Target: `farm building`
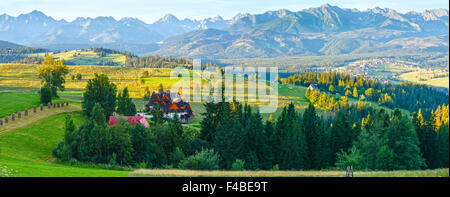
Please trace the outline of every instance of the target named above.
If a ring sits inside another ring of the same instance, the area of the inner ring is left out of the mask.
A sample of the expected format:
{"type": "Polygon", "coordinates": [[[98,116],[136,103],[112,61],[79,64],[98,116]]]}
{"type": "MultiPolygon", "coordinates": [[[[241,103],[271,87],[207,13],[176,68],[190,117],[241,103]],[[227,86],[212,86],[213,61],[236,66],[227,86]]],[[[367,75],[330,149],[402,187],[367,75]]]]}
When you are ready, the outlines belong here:
{"type": "Polygon", "coordinates": [[[144,117],[140,116],[110,116],[109,119],[109,126],[113,126],[118,123],[118,119],[121,118],[127,119],[128,121],[129,122],[134,126],[138,123],[143,125],[148,128],[149,127],[149,123],[148,122],[144,117]]]}
{"type": "Polygon", "coordinates": [[[194,116],[190,106],[189,102],[183,101],[178,93],[171,93],[170,91],[164,92],[160,92],[156,91],[153,92],[148,104],[145,105],[144,108],[145,111],[151,111],[156,105],[160,105],[160,109],[163,113],[164,117],[167,118],[173,119],[174,115],[178,114],[180,122],[185,123],[192,122],[194,116]]]}
{"type": "Polygon", "coordinates": [[[318,88],[317,84],[310,84],[308,88],[306,89],[311,90],[318,90],[318,88]]]}

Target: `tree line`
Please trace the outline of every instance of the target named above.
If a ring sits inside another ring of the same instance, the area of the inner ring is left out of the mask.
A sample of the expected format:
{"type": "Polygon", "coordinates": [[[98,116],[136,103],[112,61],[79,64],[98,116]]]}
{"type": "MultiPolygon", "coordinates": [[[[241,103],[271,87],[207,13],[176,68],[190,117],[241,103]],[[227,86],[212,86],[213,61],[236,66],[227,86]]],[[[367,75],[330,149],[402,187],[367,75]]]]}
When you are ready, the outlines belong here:
{"type": "Polygon", "coordinates": [[[42,62],[42,58],[34,57],[27,56],[31,53],[40,53],[49,51],[45,49],[27,47],[23,47],[21,48],[15,48],[11,49],[7,48],[0,48],[0,63],[40,63],[41,60],[42,62]]]}
{"type": "Polygon", "coordinates": [[[448,104],[448,95],[444,92],[428,86],[420,84],[416,84],[411,82],[402,82],[398,84],[383,83],[377,79],[365,78],[361,76],[356,76],[354,77],[345,73],[331,71],[329,72],[303,72],[278,80],[284,84],[291,84],[295,85],[308,86],[311,84],[317,84],[320,90],[325,92],[336,93],[353,98],[376,102],[384,106],[392,108],[400,108],[412,111],[417,111],[421,109],[427,113],[443,104],[448,104]]]}
{"type": "MultiPolygon", "coordinates": [[[[110,54],[123,54],[126,58],[124,66],[128,67],[141,68],[174,68],[180,66],[191,67],[192,63],[189,59],[178,57],[163,57],[158,55],[152,56],[142,56],[140,57],[131,53],[127,51],[119,51],[110,49],[95,47],[89,48],[94,52],[100,57],[104,57],[110,54]]],[[[99,62],[99,64],[110,65],[115,65],[115,62],[99,62]]]]}
{"type": "Polygon", "coordinates": [[[250,107],[234,103],[222,103],[214,104],[210,103],[205,105],[206,109],[205,118],[202,122],[201,138],[206,141],[210,147],[218,151],[221,158],[220,167],[224,169],[232,169],[233,163],[244,160],[245,169],[255,169],[314,170],[336,167],[343,168],[350,165],[357,169],[378,170],[409,170],[427,168],[439,168],[448,167],[448,114],[443,122],[442,120],[438,130],[433,130],[436,136],[430,143],[441,149],[434,152],[440,157],[432,157],[436,160],[435,165],[429,165],[430,158],[423,154],[427,148],[422,147],[421,138],[419,132],[415,130],[412,120],[398,110],[391,114],[382,109],[368,109],[351,106],[347,109],[338,111],[335,117],[326,119],[317,115],[314,105],[310,104],[303,114],[297,113],[293,104],[284,108],[279,118],[275,121],[270,118],[264,124],[258,111],[252,113],[250,107]]]}

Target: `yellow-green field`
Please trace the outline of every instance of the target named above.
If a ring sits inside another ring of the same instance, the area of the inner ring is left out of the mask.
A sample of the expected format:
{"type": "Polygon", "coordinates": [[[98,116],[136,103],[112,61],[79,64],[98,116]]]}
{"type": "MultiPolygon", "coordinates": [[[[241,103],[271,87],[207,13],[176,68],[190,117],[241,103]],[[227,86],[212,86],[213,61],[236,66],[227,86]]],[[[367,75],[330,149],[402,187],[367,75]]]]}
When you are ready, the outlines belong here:
{"type": "Polygon", "coordinates": [[[56,53],[40,53],[30,54],[31,57],[43,57],[46,55],[50,55],[54,58],[72,62],[76,65],[97,65],[97,63],[102,62],[106,62],[111,61],[118,65],[124,65],[126,60],[125,56],[121,54],[108,54],[107,56],[103,57],[98,56],[95,52],[88,50],[89,51],[75,50],[69,50],[71,51],[67,51],[56,53]]]}
{"type": "MultiPolygon", "coordinates": [[[[107,74],[111,81],[115,83],[120,91],[127,86],[131,97],[136,98],[143,98],[145,87],[148,86],[151,91],[158,89],[160,83],[166,84],[166,82],[175,83],[170,78],[170,70],[164,69],[136,68],[127,68],[115,66],[69,66],[69,76],[74,75],[78,73],[82,75],[82,80],[73,80],[67,77],[65,87],[69,90],[77,90],[81,91],[86,85],[88,80],[93,78],[94,73],[103,73],[107,74]],[[139,80],[140,74],[145,71],[149,71],[152,80],[146,79],[143,85],[139,80]]],[[[14,87],[35,88],[39,88],[41,83],[36,71],[37,65],[29,64],[0,64],[0,87],[14,87]]]]}
{"type": "Polygon", "coordinates": [[[400,75],[399,78],[401,80],[409,81],[422,84],[434,86],[438,87],[442,87],[449,88],[449,73],[444,73],[430,72],[423,70],[419,70],[421,71],[417,71],[405,73],[400,75]]]}

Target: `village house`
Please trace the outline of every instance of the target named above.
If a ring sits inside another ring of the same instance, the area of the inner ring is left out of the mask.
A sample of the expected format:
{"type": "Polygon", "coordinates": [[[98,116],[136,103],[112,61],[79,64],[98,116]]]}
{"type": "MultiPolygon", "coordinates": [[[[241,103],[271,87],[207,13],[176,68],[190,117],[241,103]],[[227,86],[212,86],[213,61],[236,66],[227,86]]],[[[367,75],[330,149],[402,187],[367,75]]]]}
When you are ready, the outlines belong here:
{"type": "Polygon", "coordinates": [[[148,104],[144,105],[144,111],[149,112],[153,110],[156,105],[159,105],[165,119],[166,118],[173,119],[175,114],[177,114],[179,119],[181,123],[189,123],[193,121],[194,115],[190,106],[189,102],[183,101],[178,93],[171,93],[170,91],[164,92],[155,91],[153,92],[148,104]]]}
{"type": "Polygon", "coordinates": [[[314,90],[318,90],[318,88],[317,84],[310,84],[308,88],[306,89],[313,91],[314,90]]]}

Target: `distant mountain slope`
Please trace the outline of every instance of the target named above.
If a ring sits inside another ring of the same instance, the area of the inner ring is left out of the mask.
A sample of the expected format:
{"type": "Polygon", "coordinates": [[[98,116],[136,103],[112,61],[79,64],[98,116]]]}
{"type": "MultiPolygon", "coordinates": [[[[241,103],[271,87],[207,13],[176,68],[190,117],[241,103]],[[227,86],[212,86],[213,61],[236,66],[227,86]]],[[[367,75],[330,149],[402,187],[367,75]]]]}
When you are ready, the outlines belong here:
{"type": "Polygon", "coordinates": [[[448,10],[444,9],[429,10],[421,13],[411,12],[404,14],[399,13],[394,10],[377,8],[361,11],[354,9],[344,9],[326,4],[320,7],[307,9],[296,12],[286,10],[272,11],[256,15],[246,15],[236,20],[227,28],[221,31],[219,38],[216,31],[206,30],[188,33],[165,40],[158,51],[154,54],[215,58],[235,58],[268,57],[303,55],[330,55],[398,51],[416,52],[425,51],[433,51],[448,52],[449,23],[448,10]]]}
{"type": "Polygon", "coordinates": [[[64,20],[56,20],[39,11],[32,11],[32,12],[14,17],[6,14],[0,15],[0,39],[33,46],[61,45],[100,44],[144,44],[155,43],[171,36],[182,34],[195,30],[213,28],[221,29],[227,27],[231,21],[225,20],[220,16],[213,18],[208,18],[200,20],[192,20],[188,19],[180,20],[174,16],[169,14],[152,24],[148,24],[136,18],[124,18],[117,20],[112,17],[101,17],[91,18],[79,17],[70,23],[64,20]]]}
{"type": "Polygon", "coordinates": [[[13,49],[20,48],[24,47],[24,46],[9,42],[0,40],[0,49],[13,49]]]}
{"type": "Polygon", "coordinates": [[[284,9],[257,14],[239,14],[227,21],[220,16],[198,20],[186,19],[179,19],[170,13],[152,24],[148,24],[136,18],[124,18],[117,20],[111,17],[84,18],[80,17],[70,23],[64,20],[56,20],[38,11],[31,12],[14,17],[4,14],[0,16],[0,39],[29,46],[51,49],[76,49],[80,47],[103,47],[121,50],[126,50],[139,54],[157,54],[171,56],[182,56],[216,58],[278,57],[283,56],[314,55],[328,55],[399,51],[417,52],[426,51],[448,52],[449,22],[449,14],[447,9],[428,10],[420,13],[416,12],[401,13],[389,8],[377,8],[362,10],[341,8],[327,4],[318,7],[306,9],[294,12],[284,9]]]}

